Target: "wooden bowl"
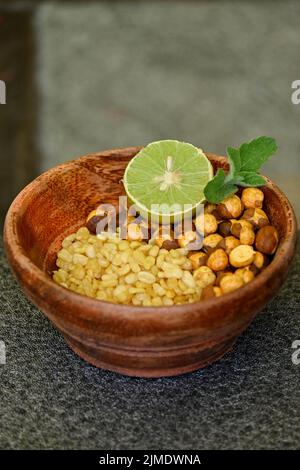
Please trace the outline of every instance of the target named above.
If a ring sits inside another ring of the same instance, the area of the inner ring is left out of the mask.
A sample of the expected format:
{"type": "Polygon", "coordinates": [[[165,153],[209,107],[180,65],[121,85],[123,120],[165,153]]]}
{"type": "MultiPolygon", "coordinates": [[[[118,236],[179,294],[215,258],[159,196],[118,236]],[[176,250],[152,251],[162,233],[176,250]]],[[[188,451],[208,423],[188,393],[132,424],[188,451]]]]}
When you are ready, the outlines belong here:
{"type": "MultiPolygon", "coordinates": [[[[154,377],[178,375],[203,367],[220,358],[232,348],[237,337],[249,324],[257,313],[276,293],[285,279],[295,251],[296,237],[296,220],[289,201],[269,178],[264,188],[266,207],[269,217],[279,232],[280,242],[276,255],[270,265],[250,283],[238,290],[224,296],[190,304],[167,307],[146,307],[119,305],[82,296],[57,285],[51,278],[51,273],[55,266],[56,255],[64,238],[84,224],[87,214],[101,202],[117,204],[118,196],[124,191],[120,181],[127,163],[141,148],[134,147],[91,154],[58,166],[46,172],[32,182],[16,197],[7,214],[4,232],[5,248],[11,266],[27,297],[44,312],[62,334],[69,345],[78,355],[98,367],[133,376],[154,377]]],[[[215,169],[219,167],[227,168],[226,158],[207,154],[215,169]]]]}

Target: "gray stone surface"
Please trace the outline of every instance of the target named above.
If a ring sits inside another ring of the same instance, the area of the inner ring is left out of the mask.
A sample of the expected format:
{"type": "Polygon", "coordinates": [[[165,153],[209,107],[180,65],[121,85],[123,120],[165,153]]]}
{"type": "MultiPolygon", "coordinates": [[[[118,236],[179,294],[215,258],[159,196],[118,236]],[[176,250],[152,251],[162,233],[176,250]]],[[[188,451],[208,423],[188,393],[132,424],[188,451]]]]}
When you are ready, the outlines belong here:
{"type": "Polygon", "coordinates": [[[188,141],[213,152],[224,153],[226,145],[237,145],[258,135],[269,134],[277,139],[280,147],[279,156],[266,165],[265,170],[285,190],[300,214],[298,182],[300,170],[299,150],[300,105],[291,104],[291,82],[299,78],[300,2],[296,0],[262,1],[243,1],[226,0],[201,2],[183,1],[166,2],[148,1],[136,2],[132,1],[96,2],[82,4],[64,3],[45,3],[38,9],[35,23],[38,42],[38,78],[41,99],[40,134],[39,140],[43,155],[41,167],[45,169],[77,155],[112,147],[138,145],[165,138],[175,138],[188,141]]]}
{"type": "Polygon", "coordinates": [[[96,369],[78,358],[66,345],[63,339],[44,316],[26,300],[11,276],[1,248],[0,253],[0,340],[6,341],[7,363],[0,366],[0,421],[0,448],[13,449],[184,449],[300,449],[300,365],[291,363],[292,341],[300,338],[299,302],[300,298],[299,281],[300,249],[287,281],[278,296],[269,304],[237,342],[235,349],[220,361],[205,369],[179,377],[153,380],[130,378],[96,369]]]}

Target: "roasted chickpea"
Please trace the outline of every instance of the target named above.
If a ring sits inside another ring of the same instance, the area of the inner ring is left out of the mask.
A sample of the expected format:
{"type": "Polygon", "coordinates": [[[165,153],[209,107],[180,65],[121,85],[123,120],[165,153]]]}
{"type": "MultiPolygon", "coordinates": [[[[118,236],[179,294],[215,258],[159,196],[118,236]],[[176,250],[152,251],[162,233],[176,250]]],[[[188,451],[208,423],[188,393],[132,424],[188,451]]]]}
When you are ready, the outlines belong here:
{"type": "Polygon", "coordinates": [[[217,247],[220,248],[224,249],[224,250],[228,256],[232,250],[236,247],[240,245],[240,242],[236,237],[232,236],[228,236],[218,243],[217,247]]]}
{"type": "Polygon", "coordinates": [[[129,223],[127,227],[127,239],[131,241],[139,241],[143,240],[143,231],[140,225],[135,223],[129,223]]]}
{"type": "Polygon", "coordinates": [[[239,239],[240,239],[240,243],[243,245],[253,245],[255,240],[255,234],[253,229],[246,226],[245,226],[241,228],[239,239]]]}
{"type": "Polygon", "coordinates": [[[203,300],[210,299],[208,298],[218,297],[222,295],[222,293],[221,288],[210,285],[202,289],[201,298],[203,300]]]}
{"type": "Polygon", "coordinates": [[[254,273],[249,266],[246,267],[237,269],[235,272],[235,274],[241,277],[245,284],[251,281],[255,278],[255,274],[254,273]]]}
{"type": "Polygon", "coordinates": [[[103,218],[103,216],[101,216],[97,215],[97,211],[95,210],[94,210],[90,212],[86,220],[86,226],[89,230],[92,233],[96,233],[96,229],[97,225],[103,218]]]}
{"type": "Polygon", "coordinates": [[[155,244],[161,248],[167,249],[168,251],[172,249],[175,249],[179,247],[177,240],[175,240],[174,236],[174,232],[166,227],[162,226],[161,225],[155,234],[154,233],[153,239],[155,240],[155,244]]]}
{"type": "Polygon", "coordinates": [[[259,269],[259,270],[263,268],[265,264],[265,257],[262,253],[258,252],[255,252],[254,257],[253,263],[255,267],[259,269]]]}
{"type": "Polygon", "coordinates": [[[204,209],[204,213],[206,213],[210,214],[215,210],[217,206],[216,205],[211,203],[206,203],[204,209]]]}
{"type": "Polygon", "coordinates": [[[209,267],[205,266],[201,266],[194,271],[193,276],[197,284],[200,288],[204,288],[209,285],[214,283],[216,279],[216,275],[214,273],[209,267]]]}
{"type": "MultiPolygon", "coordinates": [[[[204,213],[204,235],[206,236],[212,234],[216,232],[218,228],[218,224],[216,218],[213,214],[206,213],[205,215],[204,213]]],[[[196,227],[198,226],[195,223],[196,227]]]]}
{"type": "Polygon", "coordinates": [[[163,249],[165,249],[169,251],[174,249],[178,249],[179,248],[179,244],[178,244],[177,240],[173,239],[174,240],[164,240],[161,247],[163,249]]]}
{"type": "Polygon", "coordinates": [[[250,208],[246,210],[245,211],[242,217],[242,218],[248,221],[252,224],[254,228],[258,229],[266,225],[269,225],[269,220],[267,215],[262,209],[258,208],[250,208]]]}
{"type": "Polygon", "coordinates": [[[179,247],[183,248],[187,247],[190,243],[195,242],[197,238],[197,234],[196,231],[187,231],[182,234],[178,236],[178,241],[179,247]]]}
{"type": "MultiPolygon", "coordinates": [[[[192,222],[192,230],[196,230],[198,233],[203,235],[204,233],[204,217],[206,214],[207,213],[202,213],[196,217],[192,222]]],[[[210,213],[207,214],[210,216],[210,213]]]]}
{"type": "Polygon", "coordinates": [[[94,209],[96,210],[91,211],[87,217],[86,222],[86,226],[91,233],[96,234],[97,232],[97,227],[100,222],[104,223],[103,229],[104,229],[108,226],[112,216],[108,211],[99,209],[94,209]]]}
{"type": "Polygon", "coordinates": [[[242,193],[241,199],[246,209],[253,208],[262,208],[264,198],[264,194],[260,189],[256,188],[245,188],[242,193]]]}
{"type": "Polygon", "coordinates": [[[262,253],[269,255],[274,254],[277,248],[278,244],[278,235],[277,231],[274,226],[268,225],[259,229],[259,230],[256,235],[255,245],[256,249],[262,253]]]}
{"type": "Polygon", "coordinates": [[[239,239],[241,230],[243,227],[247,227],[252,230],[253,228],[252,224],[250,222],[243,219],[238,220],[232,219],[231,220],[231,224],[232,222],[231,229],[231,234],[239,239]]]}
{"type": "Polygon", "coordinates": [[[243,280],[245,284],[251,282],[255,277],[255,275],[253,271],[249,269],[245,268],[243,268],[248,270],[246,271],[245,271],[243,276],[243,280]]]}
{"type": "Polygon", "coordinates": [[[192,263],[192,269],[195,270],[199,267],[202,266],[206,265],[207,258],[207,254],[204,253],[200,251],[201,252],[193,252],[188,256],[192,263]]]}
{"type": "Polygon", "coordinates": [[[228,259],[227,255],[223,249],[219,248],[208,255],[207,264],[207,266],[211,268],[214,271],[223,271],[228,265],[228,259]]]}
{"type": "Polygon", "coordinates": [[[236,194],[225,199],[217,206],[217,210],[221,218],[224,219],[238,218],[241,214],[243,209],[242,201],[241,200],[236,194]]]}
{"type": "Polygon", "coordinates": [[[214,215],[214,216],[216,219],[219,225],[220,221],[221,223],[223,219],[220,215],[217,209],[216,209],[214,210],[213,210],[211,214],[214,215]]]}
{"type": "Polygon", "coordinates": [[[221,279],[227,275],[232,273],[232,272],[228,270],[226,271],[220,271],[216,273],[217,275],[216,279],[214,285],[215,283],[215,286],[219,287],[220,285],[221,279]]]}
{"type": "Polygon", "coordinates": [[[244,283],[243,279],[239,276],[233,273],[230,273],[223,277],[220,282],[220,287],[223,293],[225,294],[233,291],[243,286],[245,284],[244,283]]]}
{"type": "Polygon", "coordinates": [[[144,219],[140,217],[135,218],[132,216],[128,215],[127,220],[127,239],[131,241],[135,241],[148,240],[150,239],[150,230],[148,222],[144,219]]]}
{"type": "Polygon", "coordinates": [[[248,245],[239,245],[230,252],[229,258],[230,264],[234,267],[244,267],[249,265],[253,263],[254,257],[254,251],[252,246],[248,245]]]}
{"type": "Polygon", "coordinates": [[[222,236],[216,233],[214,234],[209,235],[203,239],[203,250],[207,253],[213,249],[216,248],[219,243],[223,240],[222,236]]]}
{"type": "Polygon", "coordinates": [[[230,236],[229,235],[231,234],[231,230],[232,222],[228,220],[221,222],[218,227],[218,233],[224,237],[230,236]]]}

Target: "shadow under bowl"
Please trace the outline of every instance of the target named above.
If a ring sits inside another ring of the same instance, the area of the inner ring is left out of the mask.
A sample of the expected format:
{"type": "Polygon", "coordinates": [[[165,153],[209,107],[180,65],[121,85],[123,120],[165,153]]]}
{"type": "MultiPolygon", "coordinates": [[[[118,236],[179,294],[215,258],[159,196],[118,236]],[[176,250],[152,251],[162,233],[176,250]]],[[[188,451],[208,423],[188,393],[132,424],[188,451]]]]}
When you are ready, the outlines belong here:
{"type": "MultiPolygon", "coordinates": [[[[114,304],[79,295],[56,284],[50,277],[55,267],[56,255],[64,238],[84,224],[87,214],[102,202],[117,205],[119,196],[123,193],[123,186],[120,181],[127,163],[139,151],[140,147],[122,148],[88,155],[55,167],[40,176],[22,190],[13,202],[7,214],[4,231],[5,248],[11,267],[25,294],[53,323],[62,334],[70,347],[80,356],[95,366],[132,376],[149,377],[172,376],[192,371],[205,366],[220,358],[231,349],[238,335],[247,327],[254,317],[276,293],[286,278],[295,251],[297,228],[294,214],[288,199],[269,178],[263,189],[265,196],[265,208],[272,223],[278,230],[280,240],[278,249],[270,265],[251,282],[238,290],[220,297],[183,305],[168,307],[144,307],[114,304]]],[[[227,169],[227,161],[225,157],[207,154],[215,170],[219,168],[227,169]]]]}

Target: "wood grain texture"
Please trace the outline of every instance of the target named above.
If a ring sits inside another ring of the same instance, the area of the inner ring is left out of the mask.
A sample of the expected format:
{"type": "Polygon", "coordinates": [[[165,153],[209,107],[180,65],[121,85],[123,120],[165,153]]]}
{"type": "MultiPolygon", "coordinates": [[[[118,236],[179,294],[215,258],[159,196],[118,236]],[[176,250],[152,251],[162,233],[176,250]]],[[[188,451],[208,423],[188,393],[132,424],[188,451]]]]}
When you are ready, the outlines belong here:
{"type": "MultiPolygon", "coordinates": [[[[295,251],[296,237],[296,223],[293,210],[284,194],[269,179],[264,189],[267,211],[280,236],[280,244],[272,263],[252,282],[240,289],[224,296],[190,304],[167,307],[145,307],[118,305],[81,296],[54,283],[50,276],[55,264],[55,258],[63,238],[84,223],[87,214],[100,202],[110,202],[116,204],[123,189],[120,179],[128,162],[140,148],[134,147],[91,154],[53,168],[36,179],[21,192],[10,207],[5,224],[5,245],[8,258],[15,274],[28,298],[41,309],[61,332],[72,349],[83,358],[96,366],[134,376],[153,377],[181,374],[204,366],[216,360],[233,347],[235,339],[249,324],[257,313],[276,293],[285,279],[295,251]]],[[[215,169],[219,167],[227,168],[226,158],[207,153],[215,169]]]]}

